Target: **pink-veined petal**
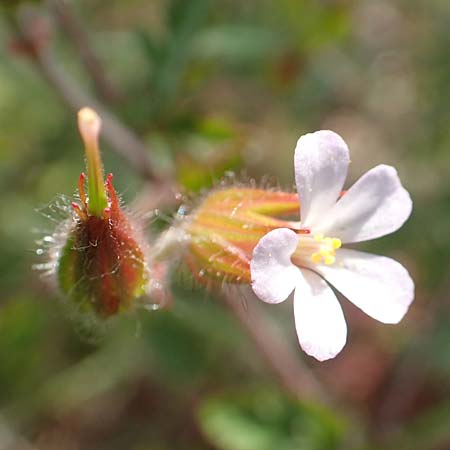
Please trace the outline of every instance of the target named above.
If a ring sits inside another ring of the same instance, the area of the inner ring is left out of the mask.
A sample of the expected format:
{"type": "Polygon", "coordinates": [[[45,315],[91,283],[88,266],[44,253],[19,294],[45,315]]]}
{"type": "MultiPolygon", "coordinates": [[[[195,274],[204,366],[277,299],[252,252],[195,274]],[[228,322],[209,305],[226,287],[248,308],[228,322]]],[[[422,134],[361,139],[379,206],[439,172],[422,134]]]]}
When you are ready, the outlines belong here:
{"type": "Polygon", "coordinates": [[[286,228],[280,228],[271,231],[261,238],[254,250],[252,259],[250,265],[253,291],[262,300],[268,303],[279,303],[285,300],[289,296],[296,286],[299,276],[301,276],[300,271],[291,261],[291,257],[297,246],[299,238],[297,234],[286,228]]]}
{"type": "Polygon", "coordinates": [[[327,235],[338,237],[344,243],[364,241],[377,238],[393,232],[400,228],[409,217],[412,209],[412,201],[408,193],[402,186],[396,171],[393,167],[385,165],[379,165],[369,171],[358,180],[335,205],[324,220],[324,224],[317,228],[327,235]]]}
{"type": "Polygon", "coordinates": [[[294,159],[295,169],[295,178],[301,206],[301,215],[302,227],[312,227],[320,222],[321,218],[333,207],[343,187],[347,173],[349,161],[349,153],[347,145],[339,135],[331,131],[322,130],[314,133],[307,134],[299,138],[296,146],[294,159]]]}
{"type": "Polygon", "coordinates": [[[315,270],[321,275],[350,301],[371,317],[383,323],[398,323],[406,313],[414,297],[414,284],[407,270],[398,262],[389,258],[358,251],[345,249],[339,249],[336,253],[336,263],[330,266],[322,265],[315,266],[315,270]]]}
{"type": "Polygon", "coordinates": [[[294,310],[296,330],[301,347],[306,353],[320,361],[328,360],[335,357],[342,349],[346,342],[347,328],[342,309],[333,291],[321,277],[311,271],[302,270],[303,279],[297,285],[294,297],[294,310]]]}

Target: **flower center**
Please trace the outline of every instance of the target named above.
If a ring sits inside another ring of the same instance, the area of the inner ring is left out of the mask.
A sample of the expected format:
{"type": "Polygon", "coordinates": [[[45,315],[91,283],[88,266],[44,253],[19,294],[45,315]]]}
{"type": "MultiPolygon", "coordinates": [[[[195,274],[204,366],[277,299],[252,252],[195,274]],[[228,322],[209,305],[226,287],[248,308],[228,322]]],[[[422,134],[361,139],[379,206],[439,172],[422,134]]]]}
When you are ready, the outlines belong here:
{"type": "Polygon", "coordinates": [[[320,233],[314,236],[314,240],[318,243],[318,250],[310,255],[311,261],[317,264],[323,262],[327,265],[330,265],[334,263],[336,259],[335,254],[335,250],[339,249],[342,244],[340,239],[330,237],[326,237],[320,233]]]}
{"type": "Polygon", "coordinates": [[[297,247],[292,257],[292,261],[297,265],[309,266],[311,262],[315,264],[323,263],[327,265],[331,265],[335,263],[336,260],[335,251],[340,248],[342,244],[340,239],[332,237],[325,237],[321,232],[312,236],[302,234],[297,247]]]}

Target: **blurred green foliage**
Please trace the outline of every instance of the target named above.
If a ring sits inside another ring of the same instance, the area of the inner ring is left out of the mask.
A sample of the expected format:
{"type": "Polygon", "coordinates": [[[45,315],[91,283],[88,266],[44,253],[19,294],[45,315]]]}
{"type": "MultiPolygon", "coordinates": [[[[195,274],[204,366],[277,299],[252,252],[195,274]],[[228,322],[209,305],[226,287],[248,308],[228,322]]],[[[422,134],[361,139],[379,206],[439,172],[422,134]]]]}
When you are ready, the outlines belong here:
{"type": "Polygon", "coordinates": [[[340,448],[342,441],[343,427],[336,417],[314,408],[288,401],[277,393],[260,389],[241,392],[235,392],[216,398],[210,398],[200,408],[200,420],[207,437],[219,448],[225,450],[265,450],[278,449],[282,450],[317,449],[329,449],[340,448]]]}
{"type": "MultiPolygon", "coordinates": [[[[298,402],[282,390],[250,340],[214,295],[206,293],[175,269],[173,289],[175,300],[170,309],[121,317],[99,330],[92,330],[92,324],[73,321],[64,304],[32,266],[46,259],[36,254],[36,241],[52,231],[64,209],[55,209],[48,218],[43,213],[60,193],[71,196],[83,165],[82,148],[76,130],[74,113],[46,81],[32,60],[18,50],[17,37],[6,17],[0,24],[0,210],[0,448],[72,449],[195,450],[203,449],[236,450],[341,449],[444,450],[450,447],[449,415],[450,331],[449,305],[450,217],[450,65],[448,56],[450,5],[444,0],[385,1],[313,0],[247,1],[230,0],[82,1],[69,3],[85,29],[112,85],[120,95],[107,106],[142,137],[161,168],[174,174],[187,192],[203,190],[231,170],[260,179],[267,174],[289,190],[293,183],[292,151],[300,133],[328,127],[342,134],[352,150],[351,181],[379,162],[395,165],[415,202],[414,214],[404,228],[396,234],[364,245],[365,249],[395,257],[408,267],[416,281],[416,302],[403,323],[393,328],[374,323],[344,303],[351,333],[346,349],[336,360],[320,365],[295,352],[323,383],[329,395],[340,399],[335,410],[298,402]]],[[[32,10],[55,25],[49,45],[59,66],[94,98],[98,95],[69,35],[58,24],[47,2],[39,2],[32,10]]],[[[138,196],[144,183],[108,145],[102,144],[106,170],[115,173],[116,184],[128,202],[138,196]]],[[[296,349],[289,305],[264,309],[283,330],[285,340],[296,349]]],[[[235,296],[244,306],[255,299],[235,296]]]]}

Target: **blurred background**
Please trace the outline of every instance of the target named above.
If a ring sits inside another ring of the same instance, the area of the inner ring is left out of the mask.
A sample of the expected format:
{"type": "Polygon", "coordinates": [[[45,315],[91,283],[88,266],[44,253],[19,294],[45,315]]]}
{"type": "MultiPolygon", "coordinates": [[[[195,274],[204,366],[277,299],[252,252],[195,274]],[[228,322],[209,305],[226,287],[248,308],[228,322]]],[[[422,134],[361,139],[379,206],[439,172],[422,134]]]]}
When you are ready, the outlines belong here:
{"type": "Polygon", "coordinates": [[[296,450],[337,449],[450,450],[450,262],[450,3],[446,0],[223,0],[37,1],[1,0],[0,14],[0,449],[73,450],[127,449],[134,450],[296,450]],[[396,258],[408,268],[416,282],[416,300],[404,320],[397,326],[380,325],[343,300],[349,331],[348,345],[336,359],[321,364],[306,356],[297,345],[290,302],[274,307],[263,305],[250,295],[234,292],[235,304],[230,307],[215,294],[206,292],[177,270],[172,279],[173,304],[168,308],[120,317],[94,340],[69,315],[58,297],[32,266],[43,262],[38,240],[53,230],[61,212],[54,206],[59,194],[72,195],[83,164],[82,146],[77,133],[75,111],[87,102],[109,119],[102,146],[106,170],[114,173],[116,186],[126,201],[159,208],[162,222],[178,208],[160,193],[139,153],[143,149],[157,173],[176,179],[183,193],[200,192],[231,172],[259,180],[269,175],[269,183],[293,190],[293,149],[300,134],[327,127],[342,135],[352,151],[349,184],[378,163],[394,165],[416,204],[410,220],[398,233],[359,247],[396,258]]]}

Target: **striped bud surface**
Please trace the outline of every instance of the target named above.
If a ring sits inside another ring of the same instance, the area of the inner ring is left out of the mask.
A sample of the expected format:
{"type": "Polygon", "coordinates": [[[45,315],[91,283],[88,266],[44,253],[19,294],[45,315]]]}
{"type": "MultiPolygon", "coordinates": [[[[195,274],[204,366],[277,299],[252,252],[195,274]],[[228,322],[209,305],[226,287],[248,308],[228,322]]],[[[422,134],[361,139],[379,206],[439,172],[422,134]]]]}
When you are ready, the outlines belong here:
{"type": "Polygon", "coordinates": [[[61,250],[57,266],[57,276],[60,288],[77,306],[80,311],[93,312],[101,318],[106,318],[125,310],[130,310],[134,305],[135,301],[145,293],[148,280],[148,275],[141,238],[136,229],[125,212],[121,209],[119,199],[113,186],[112,175],[108,175],[105,182],[103,178],[103,170],[98,147],[98,140],[101,123],[97,113],[85,107],[79,113],[79,130],[85,144],[88,176],[81,174],[78,187],[80,203],[73,203],[74,219],[68,233],[67,239],[61,250]],[[84,191],[87,183],[88,193],[84,191]]]}
{"type": "Polygon", "coordinates": [[[289,217],[299,215],[299,204],[297,194],[252,188],[227,188],[219,190],[212,191],[193,212],[187,228],[190,240],[186,254],[185,261],[196,279],[201,282],[214,281],[224,281],[232,283],[251,283],[250,262],[254,248],[262,237],[271,230],[282,227],[296,227],[293,223],[289,221],[289,217]]]}

